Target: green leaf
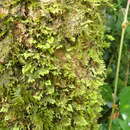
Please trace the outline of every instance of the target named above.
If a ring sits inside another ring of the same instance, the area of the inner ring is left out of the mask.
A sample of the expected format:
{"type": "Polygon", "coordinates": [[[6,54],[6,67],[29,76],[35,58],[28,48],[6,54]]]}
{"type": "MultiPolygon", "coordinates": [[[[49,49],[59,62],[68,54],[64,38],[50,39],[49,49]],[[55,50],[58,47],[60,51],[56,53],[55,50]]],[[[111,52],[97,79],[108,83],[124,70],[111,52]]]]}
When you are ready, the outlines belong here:
{"type": "Polygon", "coordinates": [[[73,109],[71,104],[68,104],[67,110],[71,112],[73,112],[73,109]]]}
{"type": "Polygon", "coordinates": [[[129,130],[130,129],[129,122],[128,120],[124,120],[117,118],[119,119],[113,120],[112,126],[112,130],[129,130]]]}
{"type": "Polygon", "coordinates": [[[39,75],[43,76],[49,74],[49,70],[46,69],[46,68],[42,68],[38,71],[39,75]]]}
{"type": "Polygon", "coordinates": [[[75,117],[74,120],[75,124],[78,126],[86,126],[88,123],[83,116],[79,115],[75,117]]]}
{"type": "Polygon", "coordinates": [[[42,97],[42,93],[38,93],[40,92],[36,93],[33,97],[37,100],[40,101],[42,97]]]}
{"type": "Polygon", "coordinates": [[[25,52],[23,55],[25,59],[30,58],[28,57],[33,57],[34,54],[29,52],[25,52]]]}
{"type": "Polygon", "coordinates": [[[50,48],[51,47],[49,43],[44,44],[40,44],[40,42],[37,46],[37,48],[44,50],[46,50],[50,48]]]}
{"type": "Polygon", "coordinates": [[[27,63],[24,67],[23,65],[22,72],[24,74],[28,72],[31,72],[31,74],[34,70],[34,68],[31,64],[30,62],[28,65],[27,63]]]}
{"type": "Polygon", "coordinates": [[[47,94],[53,94],[54,92],[54,87],[50,86],[48,86],[47,89],[47,94]]]}
{"type": "Polygon", "coordinates": [[[123,88],[119,95],[120,103],[120,112],[126,114],[128,116],[130,116],[130,87],[126,87],[124,88],[123,88]]]}
{"type": "Polygon", "coordinates": [[[105,36],[109,39],[107,40],[113,41],[116,39],[111,35],[107,35],[105,36]]]}

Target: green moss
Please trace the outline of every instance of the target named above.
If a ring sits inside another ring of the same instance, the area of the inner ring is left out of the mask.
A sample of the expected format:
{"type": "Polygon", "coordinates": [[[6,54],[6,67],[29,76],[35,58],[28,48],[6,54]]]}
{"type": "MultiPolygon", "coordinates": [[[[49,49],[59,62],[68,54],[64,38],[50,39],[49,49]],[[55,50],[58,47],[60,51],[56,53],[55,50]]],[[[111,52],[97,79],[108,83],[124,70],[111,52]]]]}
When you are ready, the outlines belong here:
{"type": "Polygon", "coordinates": [[[24,2],[21,0],[4,0],[2,3],[6,14],[0,16],[2,17],[0,23],[0,51],[3,51],[0,55],[0,100],[0,127],[3,128],[5,127],[10,128],[42,130],[97,130],[98,128],[97,120],[100,116],[101,108],[103,101],[101,96],[99,86],[103,84],[105,66],[102,59],[103,49],[106,46],[103,40],[104,32],[103,24],[100,15],[100,1],[78,0],[38,0],[25,0],[24,2]]]}

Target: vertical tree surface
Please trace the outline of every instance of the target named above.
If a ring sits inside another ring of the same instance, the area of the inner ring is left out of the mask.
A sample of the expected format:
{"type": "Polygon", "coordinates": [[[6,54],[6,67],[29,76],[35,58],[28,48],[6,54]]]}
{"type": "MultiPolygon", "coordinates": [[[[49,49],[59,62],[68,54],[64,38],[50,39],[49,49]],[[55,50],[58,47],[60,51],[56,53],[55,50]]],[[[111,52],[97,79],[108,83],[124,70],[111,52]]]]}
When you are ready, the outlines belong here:
{"type": "Polygon", "coordinates": [[[103,0],[35,0],[4,0],[0,2],[0,77],[0,128],[27,130],[98,130],[97,120],[100,116],[101,108],[103,101],[101,95],[99,86],[103,84],[105,66],[102,59],[103,49],[107,44],[103,41],[104,33],[103,24],[100,15],[100,5],[103,0]]]}

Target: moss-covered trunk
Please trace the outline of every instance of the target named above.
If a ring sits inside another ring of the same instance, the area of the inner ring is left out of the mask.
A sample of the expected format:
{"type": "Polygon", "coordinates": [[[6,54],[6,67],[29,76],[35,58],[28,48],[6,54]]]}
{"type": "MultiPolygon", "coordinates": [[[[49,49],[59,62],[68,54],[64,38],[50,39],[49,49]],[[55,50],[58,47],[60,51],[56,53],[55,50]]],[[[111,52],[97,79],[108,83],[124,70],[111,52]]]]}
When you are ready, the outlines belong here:
{"type": "Polygon", "coordinates": [[[16,128],[20,130],[97,130],[98,128],[97,120],[100,116],[101,106],[103,103],[99,86],[102,85],[104,76],[104,64],[102,58],[103,49],[106,45],[103,41],[104,30],[102,21],[100,15],[100,4],[104,1],[94,0],[95,1],[87,0],[13,0],[4,0],[0,2],[1,5],[0,10],[0,83],[0,128],[7,128],[9,129],[16,128]]]}

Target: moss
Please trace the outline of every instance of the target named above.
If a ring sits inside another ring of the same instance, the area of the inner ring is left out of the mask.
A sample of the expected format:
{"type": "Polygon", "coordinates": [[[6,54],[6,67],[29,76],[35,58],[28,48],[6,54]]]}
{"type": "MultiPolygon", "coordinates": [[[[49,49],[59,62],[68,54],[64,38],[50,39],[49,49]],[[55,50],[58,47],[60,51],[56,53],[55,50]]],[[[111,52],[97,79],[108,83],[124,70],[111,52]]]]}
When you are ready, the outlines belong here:
{"type": "Polygon", "coordinates": [[[101,1],[77,0],[34,0],[25,0],[24,2],[21,0],[3,0],[1,9],[5,10],[5,14],[2,12],[0,24],[0,50],[3,51],[0,55],[0,74],[1,72],[0,81],[0,127],[25,129],[44,130],[97,130],[98,128],[97,120],[100,116],[101,108],[103,101],[101,96],[99,87],[103,84],[105,66],[102,59],[103,49],[106,46],[103,40],[104,34],[104,29],[100,13],[101,1]]]}

